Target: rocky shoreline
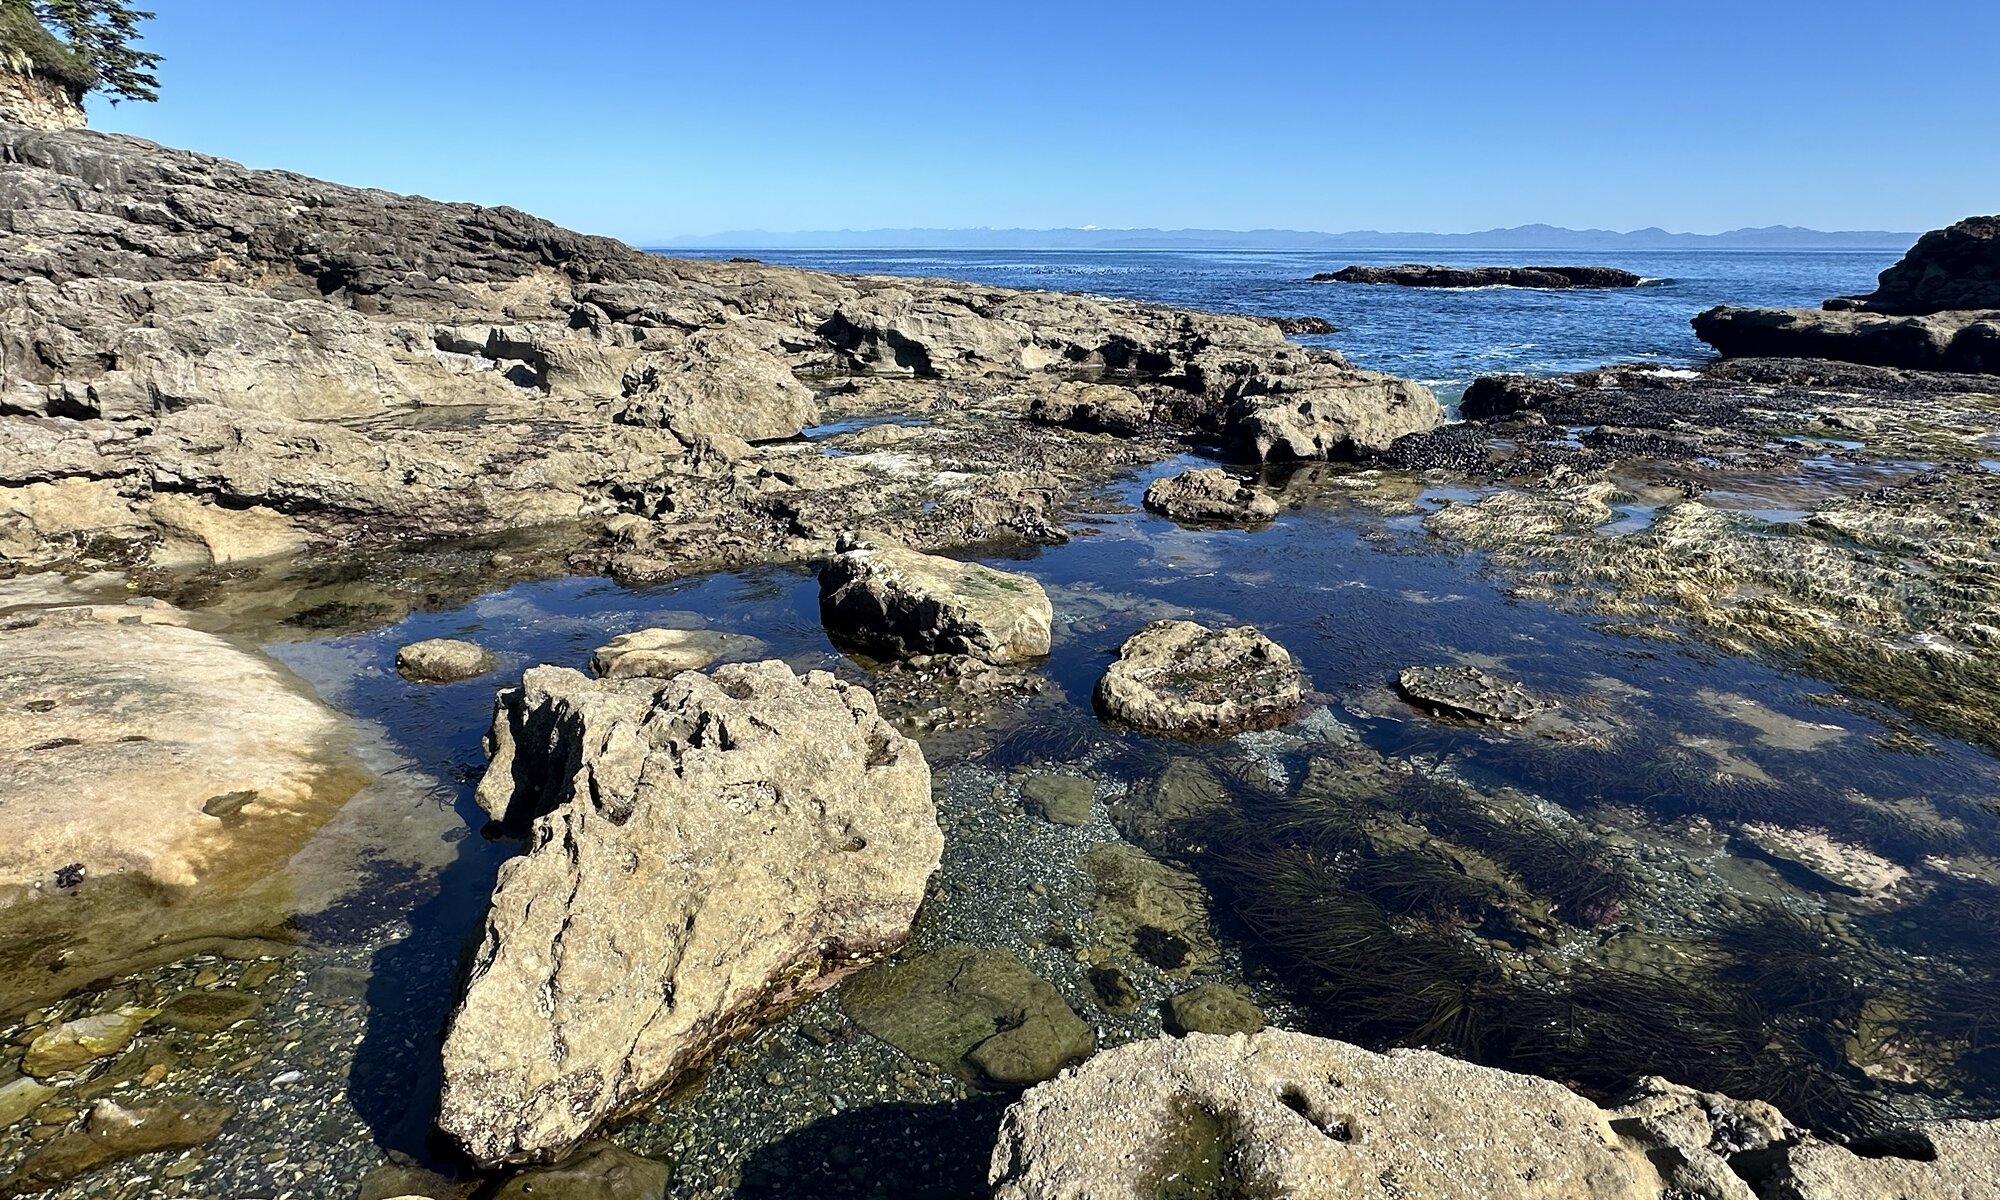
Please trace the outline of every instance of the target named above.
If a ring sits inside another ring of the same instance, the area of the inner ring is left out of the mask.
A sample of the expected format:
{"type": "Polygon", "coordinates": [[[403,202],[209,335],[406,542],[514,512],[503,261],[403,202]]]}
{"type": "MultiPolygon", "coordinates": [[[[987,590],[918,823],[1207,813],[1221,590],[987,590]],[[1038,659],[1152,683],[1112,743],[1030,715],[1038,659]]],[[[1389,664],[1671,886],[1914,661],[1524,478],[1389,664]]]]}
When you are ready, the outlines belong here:
{"type": "MultiPolygon", "coordinates": [[[[1819,325],[1810,358],[1476,381],[1452,424],[1426,388],[1286,340],[1287,323],[963,284],[658,258],[508,211],[347,188],[86,131],[0,126],[0,744],[24,766],[0,781],[11,1029],[0,1128],[20,1146],[0,1195],[89,1187],[114,1163],[122,1198],[195,1186],[207,1145],[245,1122],[283,1121],[281,1056],[309,1039],[265,995],[308,1001],[382,985],[322,967],[283,981],[299,915],[315,912],[302,859],[352,886],[385,848],[520,838],[483,900],[443,1024],[435,1080],[346,1062],[325,1118],[351,1089],[394,1092],[450,1149],[428,1165],[403,1151],[358,1184],[362,1197],[659,1197],[705,1148],[654,1149],[659,1098],[723,1108],[787,1074],[877,1055],[896,1094],[975,1116],[952,1152],[1003,1198],[1342,1195],[1838,1199],[2000,1195],[1994,1121],[1889,1121],[1843,1144],[1758,1101],[1655,1079],[1612,1105],[1551,1079],[1287,1029],[1319,994],[1442,1006],[1424,1045],[1528,993],[1507,973],[1557,963],[1563,979],[1674,999],[1646,971],[1707,968],[1660,944],[1701,925],[1706,900],[1739,897],[1705,869],[1642,887],[1631,863],[1660,856],[1600,812],[1592,828],[1515,789],[1478,790],[1445,757],[1386,758],[1356,728],[1409,719],[1469,744],[1590,746],[1614,741],[1615,691],[1557,700],[1476,659],[1405,666],[1374,695],[1324,694],[1286,645],[1252,626],[1094,597],[1088,588],[940,555],[970,547],[1057,545],[1135,468],[1158,469],[1133,504],[1195,530],[1252,539],[1333,491],[1441,544],[1478,549],[1515,594],[1798,667],[1929,726],[2000,748],[2000,548],[1991,529],[2000,420],[1985,364],[1992,230],[1976,221],[1927,237],[1874,295],[1826,320],[1918,321],[1953,330],[1926,364],[1874,362],[1875,327],[1819,325]],[[607,574],[622,585],[688,581],[723,567],[805,566],[815,635],[855,650],[832,672],[751,632],[652,623],[580,642],[596,677],[544,657],[521,662],[447,626],[401,646],[386,670],[417,710],[495,699],[484,761],[454,764],[485,817],[401,793],[358,727],[263,651],[279,623],[369,631],[503,583],[607,574]],[[1406,995],[1340,972],[1380,952],[1418,982],[1406,995]],[[347,588],[371,554],[389,555],[401,600],[347,588]],[[194,1094],[222,1075],[269,1077],[262,1103],[194,1094]],[[326,574],[277,598],[257,592],[277,563],[326,574]],[[992,724],[967,753],[910,735],[992,724]],[[1295,990],[1268,985],[1290,954],[1323,973],[1295,990]],[[1831,472],[1774,514],[1771,481],[1831,472]],[[1060,661],[1092,619],[1103,660],[1060,661]],[[1096,713],[1063,712],[1051,693],[1082,691],[1096,713]],[[1145,766],[1125,783],[1106,764],[1123,753],[1145,766]],[[252,1051],[261,1022],[295,1037],[252,1051]],[[1241,466],[1178,469],[1206,450],[1241,466]]],[[[1834,930],[1952,888],[2000,885],[1952,809],[1893,835],[1923,847],[1914,868],[1835,840],[1801,819],[1707,813],[1676,837],[1744,844],[1752,922],[1836,896],[1834,930]]],[[[1844,1071],[1901,1085],[1946,1052],[1909,1048],[1879,1007],[1852,1019],[1844,1071]]],[[[1597,268],[1507,268],[1509,286],[1630,287],[1597,268]]],[[[394,900],[373,916],[382,952],[418,933],[394,900]]],[[[787,1159],[738,1169],[739,1194],[783,1188],[787,1159]]],[[[1578,1025],[1624,1001],[1544,995],[1578,1025]]],[[[1513,1050],[1528,1061],[1551,1022],[1522,1018],[1513,1050]]]]}

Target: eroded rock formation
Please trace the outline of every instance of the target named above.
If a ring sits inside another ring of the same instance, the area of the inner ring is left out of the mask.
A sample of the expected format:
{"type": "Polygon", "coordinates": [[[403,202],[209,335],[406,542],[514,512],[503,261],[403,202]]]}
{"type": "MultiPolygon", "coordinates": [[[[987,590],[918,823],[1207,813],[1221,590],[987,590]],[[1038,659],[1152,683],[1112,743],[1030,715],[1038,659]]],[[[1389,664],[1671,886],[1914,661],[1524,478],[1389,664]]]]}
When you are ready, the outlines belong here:
{"type": "Polygon", "coordinates": [[[1049,653],[1054,609],[1042,586],[1031,577],[893,546],[867,546],[840,553],[821,571],[821,612],[830,634],[890,658],[927,654],[965,654],[995,665],[1020,663],[1049,653]]]}
{"type": "Polygon", "coordinates": [[[494,727],[494,755],[479,795],[495,814],[532,822],[528,851],[501,869],[480,945],[445,1041],[440,1128],[485,1164],[546,1159],[578,1145],[597,1125],[699,1066],[726,1041],[801,1002],[902,944],[943,848],[922,752],[878,717],[870,694],[819,672],[799,677],[781,662],[767,660],[674,677],[594,680],[566,668],[536,667],[500,699],[494,727]]]}

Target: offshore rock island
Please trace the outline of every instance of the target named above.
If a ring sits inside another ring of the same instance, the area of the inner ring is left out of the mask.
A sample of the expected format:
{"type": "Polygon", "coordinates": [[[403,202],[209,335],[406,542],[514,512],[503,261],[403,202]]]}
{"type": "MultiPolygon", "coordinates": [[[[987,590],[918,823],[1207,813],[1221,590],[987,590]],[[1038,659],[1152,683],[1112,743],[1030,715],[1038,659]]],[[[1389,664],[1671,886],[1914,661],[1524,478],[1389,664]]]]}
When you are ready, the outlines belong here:
{"type": "MultiPolygon", "coordinates": [[[[1083,295],[652,255],[515,212],[353,188],[86,130],[64,87],[0,69],[0,983],[0,1195],[617,1196],[1378,1197],[1771,1200],[2000,1197],[1994,972],[2000,965],[2000,591],[1996,217],[1928,234],[1871,294],[1812,310],[1715,309],[1694,319],[1723,362],[1475,379],[1450,420],[1431,388],[1291,339],[1338,334],[1324,318],[1212,314],[1083,295]]],[[[1641,276],[1614,268],[1408,266],[1327,277],[1421,287],[1628,288],[1641,276]]]]}

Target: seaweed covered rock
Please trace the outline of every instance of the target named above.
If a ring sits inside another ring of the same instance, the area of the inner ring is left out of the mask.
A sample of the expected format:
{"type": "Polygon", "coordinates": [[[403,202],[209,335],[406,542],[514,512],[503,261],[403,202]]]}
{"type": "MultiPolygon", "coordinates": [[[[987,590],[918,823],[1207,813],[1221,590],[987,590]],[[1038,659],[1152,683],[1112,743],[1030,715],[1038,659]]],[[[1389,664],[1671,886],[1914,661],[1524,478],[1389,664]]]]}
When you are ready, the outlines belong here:
{"type": "Polygon", "coordinates": [[[1202,468],[1155,481],[1147,487],[1143,499],[1145,508],[1177,521],[1251,524],[1269,521],[1279,512],[1277,501],[1219,468],[1202,468]]]}
{"type": "Polygon", "coordinates": [[[1474,667],[1462,665],[1408,667],[1398,674],[1397,689],[1414,706],[1436,715],[1477,722],[1517,723],[1560,708],[1557,702],[1532,695],[1517,682],[1500,679],[1474,667]]]}
{"type": "Polygon", "coordinates": [[[819,671],[799,677],[781,662],[768,661],[658,679],[594,680],[567,668],[537,667],[500,699],[493,732],[494,755],[480,794],[490,811],[533,822],[526,854],[501,867],[479,947],[444,1043],[440,1126],[476,1160],[489,1164],[544,1159],[573,1148],[601,1123],[699,1066],[729,1039],[782,1013],[903,943],[943,846],[921,751],[878,717],[870,694],[819,671]]]}
{"type": "Polygon", "coordinates": [[[841,553],[820,573],[821,618],[832,635],[891,659],[924,654],[967,654],[995,665],[1018,663],[1049,653],[1053,608],[1045,591],[1034,579],[972,563],[891,546],[866,546],[841,553]]]}
{"type": "Polygon", "coordinates": [[[1106,717],[1148,732],[1185,736],[1220,736],[1286,723],[1303,700],[1303,677],[1290,653],[1248,625],[1218,631],[1184,619],[1154,622],[1129,638],[1096,688],[1096,703],[1106,717]]]}

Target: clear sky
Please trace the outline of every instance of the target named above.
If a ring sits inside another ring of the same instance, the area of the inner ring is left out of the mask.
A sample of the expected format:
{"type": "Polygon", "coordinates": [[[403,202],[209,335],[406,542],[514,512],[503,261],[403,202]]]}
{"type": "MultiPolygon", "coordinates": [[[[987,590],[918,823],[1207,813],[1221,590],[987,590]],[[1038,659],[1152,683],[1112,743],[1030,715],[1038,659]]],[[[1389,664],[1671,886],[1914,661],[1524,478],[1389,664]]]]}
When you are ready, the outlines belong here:
{"type": "Polygon", "coordinates": [[[641,242],[733,229],[1124,226],[1465,231],[1524,223],[1710,231],[1764,223],[1915,231],[2000,207],[2000,0],[1393,0],[1379,3],[1236,0],[925,2],[687,0],[153,0],[147,46],[166,55],[158,105],[92,106],[94,124],[248,162],[440,198],[511,204],[575,227],[641,242]]]}

